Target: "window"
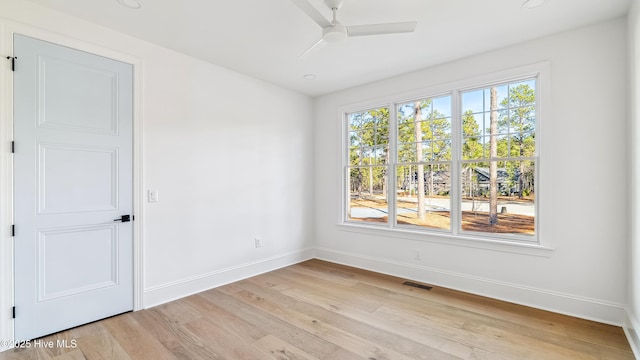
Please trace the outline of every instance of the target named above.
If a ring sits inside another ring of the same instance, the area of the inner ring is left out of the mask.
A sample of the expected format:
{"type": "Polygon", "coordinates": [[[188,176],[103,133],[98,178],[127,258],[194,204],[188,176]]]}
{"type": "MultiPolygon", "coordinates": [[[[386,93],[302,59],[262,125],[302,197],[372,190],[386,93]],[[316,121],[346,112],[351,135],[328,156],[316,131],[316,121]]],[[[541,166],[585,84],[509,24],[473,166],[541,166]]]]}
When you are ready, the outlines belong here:
{"type": "Polygon", "coordinates": [[[451,173],[452,147],[451,124],[451,95],[442,97],[423,99],[397,105],[397,128],[396,203],[396,224],[414,225],[447,230],[451,229],[450,213],[451,173]]]}
{"type": "Polygon", "coordinates": [[[410,101],[392,101],[382,106],[345,113],[347,153],[345,153],[345,223],[472,237],[476,236],[536,243],[537,123],[537,75],[525,78],[476,87],[454,88],[440,95],[420,97],[410,101]]]}
{"type": "Polygon", "coordinates": [[[460,181],[462,190],[461,199],[461,231],[535,235],[535,137],[536,122],[535,79],[461,92],[462,108],[461,112],[462,136],[461,148],[462,154],[460,181]]]}
{"type": "Polygon", "coordinates": [[[347,114],[349,147],[348,182],[349,186],[348,219],[367,222],[388,223],[388,212],[387,177],[390,152],[389,147],[389,108],[382,107],[370,110],[347,114]]]}

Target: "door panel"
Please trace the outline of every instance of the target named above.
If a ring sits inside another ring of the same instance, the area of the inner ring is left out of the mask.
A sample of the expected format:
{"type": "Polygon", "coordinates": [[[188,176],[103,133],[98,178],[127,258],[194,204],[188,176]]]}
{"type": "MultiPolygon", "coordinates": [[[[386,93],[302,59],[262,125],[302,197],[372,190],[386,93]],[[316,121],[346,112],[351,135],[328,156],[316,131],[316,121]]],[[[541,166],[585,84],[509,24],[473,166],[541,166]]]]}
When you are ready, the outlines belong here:
{"type": "Polygon", "coordinates": [[[118,210],[118,189],[117,184],[118,176],[118,149],[83,146],[75,146],[38,143],[38,150],[38,214],[77,213],[92,211],[101,211],[118,210]]]}
{"type": "Polygon", "coordinates": [[[38,231],[36,255],[38,294],[37,301],[45,301],[117,285],[118,279],[117,225],[90,226],[38,231]],[[94,271],[88,272],[84,270],[92,267],[94,271]],[[66,249],[75,249],[71,253],[66,249]],[[57,261],[64,258],[65,262],[57,261]]]}
{"type": "Polygon", "coordinates": [[[14,199],[16,231],[15,236],[15,340],[28,340],[131,310],[133,306],[132,222],[116,222],[121,216],[132,213],[132,65],[20,35],[14,35],[14,53],[18,60],[14,74],[14,199]]]}
{"type": "Polygon", "coordinates": [[[57,128],[82,132],[116,134],[118,119],[118,82],[119,78],[118,73],[107,70],[93,68],[80,63],[75,63],[73,59],[64,59],[54,58],[49,55],[44,54],[38,57],[36,80],[38,81],[37,94],[38,123],[40,127],[57,128]],[[69,79],[74,79],[73,87],[67,87],[69,79]],[[78,102],[84,106],[77,106],[78,102]]]}

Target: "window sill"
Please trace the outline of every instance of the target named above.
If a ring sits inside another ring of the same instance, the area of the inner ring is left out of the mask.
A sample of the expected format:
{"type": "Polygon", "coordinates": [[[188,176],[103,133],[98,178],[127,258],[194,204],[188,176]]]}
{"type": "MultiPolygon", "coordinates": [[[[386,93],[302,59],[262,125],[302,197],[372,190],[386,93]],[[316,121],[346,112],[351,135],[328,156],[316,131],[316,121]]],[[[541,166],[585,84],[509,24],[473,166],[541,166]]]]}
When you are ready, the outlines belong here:
{"type": "Polygon", "coordinates": [[[356,233],[390,237],[448,245],[520,254],[543,257],[551,257],[556,248],[534,243],[526,243],[504,240],[499,240],[483,237],[456,235],[445,233],[413,231],[409,229],[396,228],[392,229],[380,226],[351,223],[340,223],[336,225],[340,231],[352,232],[356,233]]]}

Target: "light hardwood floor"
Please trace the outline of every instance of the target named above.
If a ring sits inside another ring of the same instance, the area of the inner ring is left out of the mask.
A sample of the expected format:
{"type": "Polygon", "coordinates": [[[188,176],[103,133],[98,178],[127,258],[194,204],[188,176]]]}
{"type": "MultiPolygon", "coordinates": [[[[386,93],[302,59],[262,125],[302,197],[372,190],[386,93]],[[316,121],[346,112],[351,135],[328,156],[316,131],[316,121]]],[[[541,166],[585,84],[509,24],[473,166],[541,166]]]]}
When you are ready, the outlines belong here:
{"type": "Polygon", "coordinates": [[[552,313],[437,287],[427,290],[405,286],[402,279],[316,260],[311,260],[142,311],[124,314],[43,338],[38,348],[16,349],[0,353],[0,359],[277,359],[338,359],[392,359],[634,359],[621,328],[552,313]],[[68,347],[45,348],[41,345],[66,339],[68,347]]]}

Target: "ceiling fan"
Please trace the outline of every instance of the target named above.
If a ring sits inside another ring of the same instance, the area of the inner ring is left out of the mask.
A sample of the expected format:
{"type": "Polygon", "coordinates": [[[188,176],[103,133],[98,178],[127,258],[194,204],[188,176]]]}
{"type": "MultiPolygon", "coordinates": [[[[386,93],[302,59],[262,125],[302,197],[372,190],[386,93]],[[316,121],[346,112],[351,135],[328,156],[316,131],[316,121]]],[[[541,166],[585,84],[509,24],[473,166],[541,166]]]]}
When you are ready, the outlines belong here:
{"type": "Polygon", "coordinates": [[[324,0],[324,3],[332,10],[333,18],[330,22],[307,0],[291,0],[296,5],[322,28],[322,38],[313,45],[300,56],[303,58],[325,46],[329,43],[335,43],[343,41],[348,37],[402,33],[414,32],[418,22],[405,22],[346,26],[337,21],[337,11],[342,7],[344,0],[324,0]]]}

